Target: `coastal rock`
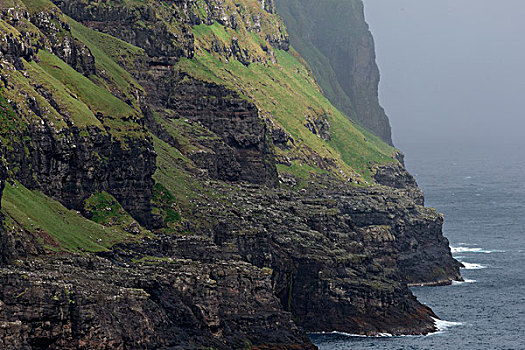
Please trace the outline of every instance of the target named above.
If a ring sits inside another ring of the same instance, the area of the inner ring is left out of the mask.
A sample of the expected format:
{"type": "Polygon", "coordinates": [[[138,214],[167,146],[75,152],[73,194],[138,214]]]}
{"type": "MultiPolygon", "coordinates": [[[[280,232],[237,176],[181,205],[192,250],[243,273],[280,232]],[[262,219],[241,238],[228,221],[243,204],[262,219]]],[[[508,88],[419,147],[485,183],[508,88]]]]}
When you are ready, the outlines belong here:
{"type": "MultiPolygon", "coordinates": [[[[442,233],[442,215],[423,206],[423,197],[413,178],[395,159],[394,151],[339,117],[359,139],[348,139],[378,157],[358,153],[360,170],[344,158],[359,148],[347,150],[336,130],[338,116],[326,100],[287,119],[277,114],[286,97],[293,113],[302,82],[314,87],[301,96],[303,100],[322,95],[309,71],[295,51],[289,52],[289,39],[271,1],[232,2],[224,0],[120,1],[53,0],[57,7],[45,1],[43,9],[3,13],[2,20],[20,32],[16,36],[8,25],[2,28],[2,88],[0,92],[1,151],[9,169],[0,169],[0,178],[25,186],[34,195],[50,197],[79,212],[67,213],[82,223],[101,230],[105,245],[82,246],[82,242],[65,249],[41,228],[26,229],[11,216],[6,216],[0,231],[0,347],[16,349],[168,348],[177,349],[315,349],[304,332],[337,331],[366,335],[391,334],[425,334],[435,330],[434,313],[415,299],[407,285],[413,283],[441,284],[460,279],[459,268],[442,233]],[[232,70],[244,72],[251,67],[267,84],[246,86],[232,70]],[[80,23],[89,40],[74,35],[61,11],[80,23]],[[219,73],[202,64],[204,59],[223,69],[219,73]],[[360,183],[351,182],[342,169],[361,178],[360,183]],[[110,215],[112,205],[120,215],[96,219],[96,214],[110,215]],[[97,198],[86,208],[85,200],[96,194],[110,199],[97,198]],[[225,72],[231,74],[235,84],[225,86],[225,72]],[[107,42],[109,48],[97,46],[97,40],[107,42]],[[184,71],[184,65],[195,66],[194,72],[184,71]],[[285,97],[271,95],[273,87],[285,97]]],[[[388,142],[383,116],[376,107],[377,68],[373,63],[373,47],[358,3],[351,0],[358,41],[342,46],[336,55],[339,69],[351,67],[352,76],[344,76],[356,91],[349,91],[365,119],[378,121],[388,142]]]]}
{"type": "Polygon", "coordinates": [[[265,271],[239,261],[209,259],[205,262],[187,259],[153,258],[125,267],[115,265],[104,259],[92,257],[57,257],[50,259],[29,260],[22,266],[0,267],[0,278],[2,285],[0,292],[0,344],[5,350],[24,349],[89,349],[144,348],[199,349],[205,348],[226,349],[246,347],[272,349],[315,349],[308,339],[293,323],[290,315],[280,311],[279,304],[272,292],[269,276],[265,271]]]}
{"type": "Polygon", "coordinates": [[[234,209],[220,207],[210,215],[219,220],[210,234],[219,246],[230,247],[256,266],[272,268],[274,289],[284,309],[291,311],[299,324],[309,331],[334,331],[372,335],[380,333],[404,334],[425,333],[434,330],[433,313],[415,300],[403,281],[418,282],[450,281],[460,278],[459,266],[450,254],[448,243],[441,235],[441,216],[434,211],[418,205],[401,191],[389,190],[359,190],[348,187],[338,187],[336,192],[320,190],[301,194],[283,191],[269,193],[248,188],[231,198],[234,209]]]}
{"type": "Polygon", "coordinates": [[[379,184],[397,189],[403,189],[407,195],[415,200],[417,204],[424,206],[424,194],[418,186],[414,177],[406,170],[402,164],[398,163],[392,163],[374,167],[373,170],[374,174],[373,175],[374,180],[379,184]]]}

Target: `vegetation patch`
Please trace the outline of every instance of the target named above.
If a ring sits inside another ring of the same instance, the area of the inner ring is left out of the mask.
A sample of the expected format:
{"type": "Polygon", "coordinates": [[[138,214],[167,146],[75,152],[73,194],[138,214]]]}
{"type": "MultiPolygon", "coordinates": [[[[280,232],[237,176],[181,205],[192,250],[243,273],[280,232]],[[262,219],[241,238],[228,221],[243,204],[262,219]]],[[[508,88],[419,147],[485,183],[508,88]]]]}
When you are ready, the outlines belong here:
{"type": "MultiPolygon", "coordinates": [[[[297,160],[297,164],[313,168],[311,172],[320,173],[323,168],[313,159],[325,159],[336,165],[331,169],[333,174],[364,183],[373,181],[370,169],[373,165],[394,162],[395,149],[356,125],[328,101],[317,84],[309,69],[293,50],[285,51],[276,49],[269,53],[249,48],[261,46],[261,41],[270,46],[266,39],[253,32],[246,34],[238,30],[233,32],[229,29],[215,23],[209,26],[203,25],[194,27],[197,45],[195,59],[181,59],[177,68],[198,79],[224,85],[231,89],[239,92],[241,96],[254,102],[262,113],[274,118],[275,123],[291,134],[295,141],[294,147],[284,150],[278,150],[278,156],[297,160]],[[229,42],[234,36],[240,41],[252,42],[252,46],[245,46],[252,56],[265,55],[248,66],[235,59],[225,60],[208,46],[211,36],[224,43],[229,42]],[[331,126],[332,134],[330,140],[324,140],[311,132],[305,125],[306,117],[325,116],[331,126]],[[276,63],[271,63],[267,55],[273,55],[276,63]]],[[[300,167],[289,167],[288,172],[303,178],[305,172],[298,172],[300,167]]]]}
{"type": "Polygon", "coordinates": [[[168,230],[172,231],[177,229],[179,224],[182,219],[178,209],[176,199],[174,195],[167,189],[160,183],[156,183],[153,190],[153,201],[154,209],[153,213],[159,215],[163,220],[168,230]]]}
{"type": "Polygon", "coordinates": [[[2,201],[2,212],[26,231],[38,237],[44,237],[44,244],[47,240],[46,248],[55,251],[80,252],[94,252],[105,251],[116,243],[137,240],[141,235],[130,234],[120,227],[107,227],[83,217],[80,213],[66,208],[57,201],[51,199],[40,192],[29,190],[17,182],[11,184],[7,182],[2,201]]]}
{"type": "Polygon", "coordinates": [[[114,96],[106,89],[95,84],[86,77],[76,71],[59,58],[44,50],[40,50],[39,55],[40,61],[38,65],[51,76],[57,80],[67,88],[74,99],[83,102],[96,117],[103,122],[104,126],[109,127],[113,136],[123,141],[126,146],[129,140],[139,138],[144,138],[143,130],[138,121],[140,117],[139,113],[126,103],[114,96]]]}
{"type": "Polygon", "coordinates": [[[144,50],[127,43],[121,40],[106,34],[98,32],[84,26],[70,18],[68,18],[73,36],[88,46],[95,59],[95,64],[98,74],[103,75],[104,80],[100,79],[96,76],[89,77],[94,81],[97,82],[107,89],[117,94],[121,94],[127,97],[127,100],[131,102],[134,108],[139,108],[138,102],[133,94],[137,91],[143,92],[143,88],[136,81],[126,69],[131,70],[135,70],[135,61],[145,54],[144,50]]]}
{"type": "Polygon", "coordinates": [[[120,204],[113,196],[106,192],[99,192],[94,194],[84,202],[85,215],[93,221],[107,227],[117,228],[131,234],[138,235],[148,233],[126,212],[120,204]]]}

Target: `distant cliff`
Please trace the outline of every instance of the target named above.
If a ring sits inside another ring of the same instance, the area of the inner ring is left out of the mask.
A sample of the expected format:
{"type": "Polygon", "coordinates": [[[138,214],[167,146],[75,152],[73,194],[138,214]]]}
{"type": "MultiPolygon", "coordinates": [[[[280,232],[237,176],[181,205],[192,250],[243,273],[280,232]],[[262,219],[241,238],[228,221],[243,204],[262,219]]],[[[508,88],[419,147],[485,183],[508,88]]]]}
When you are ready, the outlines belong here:
{"type": "Polygon", "coordinates": [[[391,132],[389,121],[378,100],[379,71],[375,61],[374,41],[364,17],[363,4],[361,0],[276,0],[276,5],[279,13],[283,18],[287,26],[291,43],[311,67],[317,80],[325,94],[336,107],[374,133],[386,142],[392,145],[391,132]]]}

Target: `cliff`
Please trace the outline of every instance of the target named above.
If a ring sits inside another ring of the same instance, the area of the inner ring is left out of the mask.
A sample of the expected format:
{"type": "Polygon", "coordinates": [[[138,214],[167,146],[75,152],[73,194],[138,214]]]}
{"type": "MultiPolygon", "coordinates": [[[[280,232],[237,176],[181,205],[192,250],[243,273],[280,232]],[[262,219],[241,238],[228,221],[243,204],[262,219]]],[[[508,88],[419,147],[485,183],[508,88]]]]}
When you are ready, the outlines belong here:
{"type": "Polygon", "coordinates": [[[397,334],[425,334],[434,330],[433,311],[418,302],[407,287],[409,283],[445,284],[462,277],[441,230],[443,216],[424,206],[423,194],[398,160],[401,153],[347,118],[324,97],[308,65],[289,43],[289,35],[272,1],[194,0],[160,1],[11,0],[0,3],[0,50],[1,54],[0,129],[2,160],[2,225],[0,229],[0,343],[5,349],[182,348],[314,349],[305,331],[338,331],[371,335],[386,332],[397,334]]]}
{"type": "Polygon", "coordinates": [[[309,64],[324,93],[334,105],[348,116],[378,136],[392,146],[391,130],[388,118],[379,103],[378,96],[379,70],[376,64],[375,57],[374,41],[364,17],[363,4],[361,0],[325,0],[321,1],[307,0],[276,0],[277,9],[283,17],[289,31],[291,44],[309,64]]]}

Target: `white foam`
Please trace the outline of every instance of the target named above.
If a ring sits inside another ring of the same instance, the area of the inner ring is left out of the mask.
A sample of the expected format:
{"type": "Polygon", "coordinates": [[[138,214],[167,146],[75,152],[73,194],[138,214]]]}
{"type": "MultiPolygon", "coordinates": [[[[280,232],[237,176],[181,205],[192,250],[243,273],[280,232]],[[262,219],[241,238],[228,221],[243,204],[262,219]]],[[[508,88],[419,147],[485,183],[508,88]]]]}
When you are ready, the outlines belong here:
{"type": "Polygon", "coordinates": [[[470,263],[462,261],[460,261],[464,266],[463,268],[467,270],[474,270],[483,269],[487,267],[485,266],[480,264],[474,263],[470,263]]]}
{"type": "Polygon", "coordinates": [[[461,322],[455,322],[442,320],[435,318],[433,318],[435,325],[438,330],[437,333],[440,333],[452,327],[463,325],[463,323],[461,322]]]}
{"type": "Polygon", "coordinates": [[[484,249],[480,248],[468,247],[451,247],[452,254],[453,253],[471,252],[480,252],[484,249]]]}
{"type": "Polygon", "coordinates": [[[374,336],[376,337],[393,337],[393,335],[389,333],[380,333],[376,335],[374,336]]]}
{"type": "MultiPolygon", "coordinates": [[[[407,337],[422,337],[426,335],[403,335],[395,336],[389,333],[379,333],[373,336],[369,336],[358,334],[354,334],[336,331],[330,332],[314,332],[309,334],[318,335],[340,335],[348,337],[369,338],[374,338],[407,337]]],[[[444,331],[449,328],[456,326],[462,325],[462,322],[454,322],[442,320],[436,318],[432,318],[437,329],[437,331],[427,335],[438,334],[444,331]]],[[[466,281],[462,283],[470,283],[466,281]]]]}
{"type": "Polygon", "coordinates": [[[504,253],[507,251],[501,250],[489,250],[477,247],[472,247],[462,246],[456,247],[452,246],[451,248],[451,252],[454,253],[483,253],[487,254],[494,253],[504,253]]]}
{"type": "Polygon", "coordinates": [[[483,250],[480,252],[488,254],[493,253],[504,253],[507,251],[503,250],[483,250]]]}
{"type": "Polygon", "coordinates": [[[467,279],[463,281],[452,281],[452,285],[462,285],[471,283],[475,283],[476,281],[477,280],[473,280],[467,279]]]}
{"type": "Polygon", "coordinates": [[[316,332],[311,334],[328,335],[332,334],[335,335],[340,335],[350,337],[356,337],[375,338],[390,337],[394,337],[392,334],[388,333],[377,333],[379,334],[373,336],[369,336],[358,334],[344,333],[346,332],[331,331],[333,332],[316,332]]]}
{"type": "Polygon", "coordinates": [[[364,335],[363,335],[347,333],[343,332],[334,331],[330,332],[314,332],[310,334],[319,335],[340,335],[350,337],[368,337],[364,335]]]}

